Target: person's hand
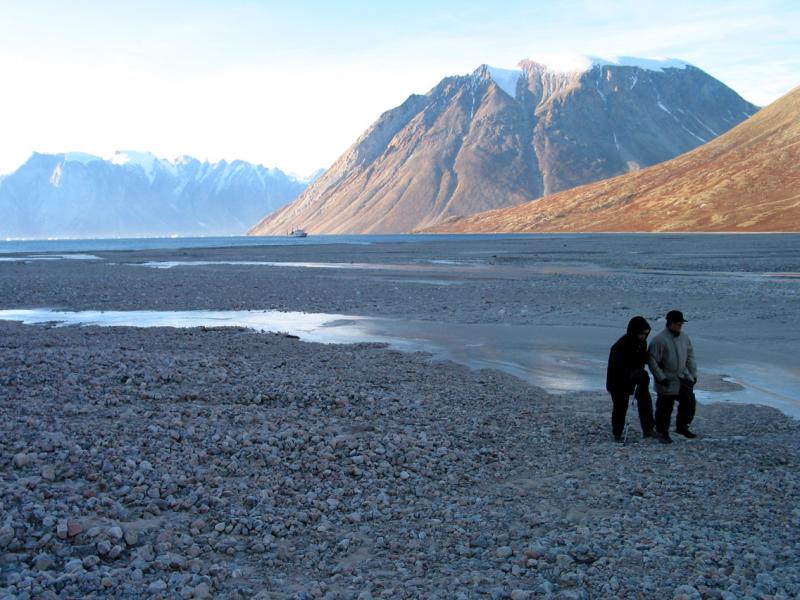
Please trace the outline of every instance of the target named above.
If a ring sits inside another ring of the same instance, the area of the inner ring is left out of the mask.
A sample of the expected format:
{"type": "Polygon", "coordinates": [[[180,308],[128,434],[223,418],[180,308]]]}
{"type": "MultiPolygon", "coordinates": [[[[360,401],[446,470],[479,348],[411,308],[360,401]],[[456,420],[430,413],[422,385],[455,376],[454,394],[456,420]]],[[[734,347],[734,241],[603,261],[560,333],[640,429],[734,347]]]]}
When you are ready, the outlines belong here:
{"type": "Polygon", "coordinates": [[[661,378],[663,379],[660,379],[656,382],[660,385],[665,386],[668,384],[669,380],[666,378],[661,378]]]}

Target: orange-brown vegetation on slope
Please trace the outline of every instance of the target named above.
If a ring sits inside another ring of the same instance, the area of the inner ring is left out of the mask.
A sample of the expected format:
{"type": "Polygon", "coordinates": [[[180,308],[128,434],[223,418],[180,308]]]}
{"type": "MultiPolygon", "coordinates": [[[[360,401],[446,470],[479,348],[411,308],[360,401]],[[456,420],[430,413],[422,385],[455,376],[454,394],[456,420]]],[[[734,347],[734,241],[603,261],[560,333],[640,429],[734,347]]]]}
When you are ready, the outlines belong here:
{"type": "Polygon", "coordinates": [[[439,232],[557,232],[650,231],[728,231],[733,232],[800,231],[800,86],[735,128],[693,151],[647,169],[576,188],[519,205],[449,220],[428,230],[439,232]]]}

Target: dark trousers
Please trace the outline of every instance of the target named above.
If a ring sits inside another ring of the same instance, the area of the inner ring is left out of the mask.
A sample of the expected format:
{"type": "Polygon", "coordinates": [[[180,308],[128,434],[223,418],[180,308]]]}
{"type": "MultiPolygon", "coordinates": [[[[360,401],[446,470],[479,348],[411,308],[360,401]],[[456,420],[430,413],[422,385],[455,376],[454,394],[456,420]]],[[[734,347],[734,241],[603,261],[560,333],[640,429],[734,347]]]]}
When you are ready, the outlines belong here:
{"type": "Polygon", "coordinates": [[[674,402],[678,401],[678,408],[676,418],[676,430],[680,431],[688,428],[694,418],[696,407],[696,400],[692,390],[682,386],[679,395],[670,395],[658,394],[657,398],[655,415],[656,429],[660,434],[668,434],[674,402]]]}
{"type": "MultiPolygon", "coordinates": [[[[642,431],[645,432],[652,430],[654,426],[652,399],[649,390],[649,378],[646,383],[641,383],[637,384],[634,394],[637,403],[639,419],[642,431]]],[[[612,432],[614,436],[621,436],[623,433],[630,395],[616,393],[611,395],[613,404],[612,415],[612,432]]]]}

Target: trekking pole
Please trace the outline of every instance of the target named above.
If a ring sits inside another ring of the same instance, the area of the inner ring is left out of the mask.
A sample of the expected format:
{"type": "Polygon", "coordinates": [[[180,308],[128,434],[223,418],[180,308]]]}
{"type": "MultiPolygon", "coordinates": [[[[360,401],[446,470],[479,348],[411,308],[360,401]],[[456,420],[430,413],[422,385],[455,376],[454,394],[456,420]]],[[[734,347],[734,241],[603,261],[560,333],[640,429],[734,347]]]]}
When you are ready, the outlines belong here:
{"type": "Polygon", "coordinates": [[[627,440],[629,428],[629,416],[631,412],[634,407],[634,403],[635,395],[632,394],[630,404],[626,413],[624,430],[623,439],[623,445],[627,445],[627,440]]]}

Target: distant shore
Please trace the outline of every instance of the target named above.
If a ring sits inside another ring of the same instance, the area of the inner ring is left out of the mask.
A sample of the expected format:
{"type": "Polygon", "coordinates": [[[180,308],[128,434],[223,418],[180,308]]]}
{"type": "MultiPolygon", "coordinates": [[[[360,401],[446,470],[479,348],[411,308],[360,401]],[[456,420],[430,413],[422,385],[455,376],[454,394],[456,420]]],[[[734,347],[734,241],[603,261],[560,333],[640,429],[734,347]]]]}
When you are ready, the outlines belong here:
{"type": "MultiPolygon", "coordinates": [[[[507,374],[430,361],[426,354],[397,352],[376,344],[323,345],[237,328],[172,329],[30,326],[0,320],[0,471],[0,597],[79,597],[442,598],[797,597],[800,579],[795,547],[800,531],[800,422],[766,407],[720,404],[699,406],[695,427],[702,437],[665,446],[641,440],[633,410],[628,445],[610,441],[608,395],[588,392],[556,397],[507,374]]],[[[677,272],[690,267],[696,271],[800,272],[797,249],[772,243],[745,251],[728,241],[687,251],[666,236],[667,259],[625,242],[611,253],[602,240],[479,242],[465,246],[432,243],[379,246],[260,247],[100,253],[101,261],[0,262],[0,308],[52,307],[73,310],[271,309],[403,316],[447,322],[625,323],[631,314],[660,314],[663,302],[680,302],[696,332],[712,325],[755,340],[774,336],[777,350],[796,348],[797,309],[792,283],[765,277],[718,278],[712,290],[677,272]],[[128,264],[158,261],[307,261],[418,265],[420,269],[350,270],[212,265],[161,270],[128,264]],[[593,275],[562,267],[586,263],[628,268],[593,275]],[[453,285],[430,285],[425,278],[457,278],[453,285]],[[674,274],[647,272],[655,266],[674,274]]]]}

